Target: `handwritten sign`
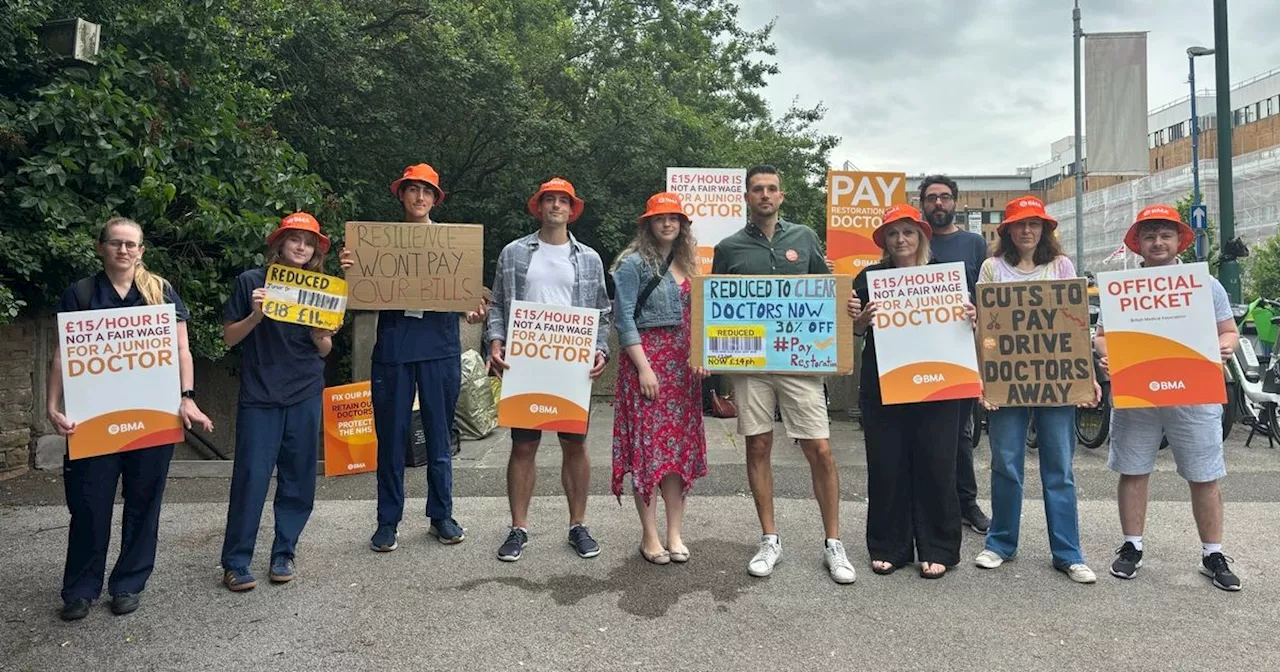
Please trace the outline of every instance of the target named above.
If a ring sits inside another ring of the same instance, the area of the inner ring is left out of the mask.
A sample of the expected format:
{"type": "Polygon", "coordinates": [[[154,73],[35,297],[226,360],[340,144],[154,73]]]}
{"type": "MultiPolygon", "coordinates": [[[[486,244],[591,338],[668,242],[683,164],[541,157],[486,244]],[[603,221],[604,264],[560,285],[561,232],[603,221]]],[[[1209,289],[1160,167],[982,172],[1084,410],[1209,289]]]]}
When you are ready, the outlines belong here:
{"type": "Polygon", "coordinates": [[[330,330],[336,330],[343,324],[347,302],[347,283],[342,279],[302,269],[279,265],[272,265],[267,268],[265,288],[268,294],[263,302],[263,312],[268,318],[278,321],[330,330]]]}
{"type": "Polygon", "coordinates": [[[509,319],[505,358],[511,367],[504,374],[498,409],[498,424],[505,427],[555,431],[583,434],[587,430],[592,382],[589,374],[594,365],[600,312],[594,309],[555,306],[513,300],[509,319]]]}
{"type": "Polygon", "coordinates": [[[744,226],[746,219],[745,186],[746,170],[726,168],[696,168],[668,167],[667,172],[667,190],[681,195],[685,213],[691,220],[691,228],[698,245],[699,265],[701,274],[710,273],[715,245],[744,226]]]}
{"type": "Polygon", "coordinates": [[[1226,395],[1211,288],[1212,278],[1205,263],[1174,265],[1098,274],[1101,318],[1109,362],[1114,408],[1133,408],[1226,403],[1226,395]]]}
{"type": "Polygon", "coordinates": [[[1094,372],[1088,320],[1087,282],[1084,278],[1040,281],[978,284],[977,290],[980,354],[985,400],[996,406],[1053,406],[1074,405],[1094,401],[1094,372]]]}
{"type": "Polygon", "coordinates": [[[886,405],[978,397],[981,389],[972,324],[965,315],[968,292],[963,263],[947,263],[867,272],[869,300],[877,306],[873,324],[882,401],[886,405]]]}
{"type": "Polygon", "coordinates": [[[325,388],[323,395],[324,413],[324,468],[326,477],[340,476],[375,471],[377,467],[377,442],[374,424],[370,381],[325,388]]]}
{"type": "Polygon", "coordinates": [[[178,412],[181,400],[175,308],[171,303],[139,307],[58,313],[58,339],[67,418],[79,426],[69,438],[69,458],[78,459],[182,442],[183,431],[178,412]]]}
{"type": "Polygon", "coordinates": [[[483,226],[468,224],[436,224],[357,222],[346,222],[346,247],[351,251],[354,263],[346,272],[349,306],[354,309],[384,309],[450,311],[462,312],[475,309],[483,295],[483,226]]]}
{"type": "Polygon", "coordinates": [[[692,297],[692,334],[690,367],[702,367],[715,372],[776,373],[823,375],[849,373],[853,368],[852,322],[843,308],[852,287],[852,277],[824,275],[780,276],[709,275],[694,278],[692,297]]]}
{"type": "Polygon", "coordinates": [[[834,262],[836,273],[855,274],[881,260],[882,252],[872,238],[873,231],[881,225],[882,212],[891,205],[907,203],[905,173],[830,171],[828,175],[827,232],[828,257],[834,262]]]}

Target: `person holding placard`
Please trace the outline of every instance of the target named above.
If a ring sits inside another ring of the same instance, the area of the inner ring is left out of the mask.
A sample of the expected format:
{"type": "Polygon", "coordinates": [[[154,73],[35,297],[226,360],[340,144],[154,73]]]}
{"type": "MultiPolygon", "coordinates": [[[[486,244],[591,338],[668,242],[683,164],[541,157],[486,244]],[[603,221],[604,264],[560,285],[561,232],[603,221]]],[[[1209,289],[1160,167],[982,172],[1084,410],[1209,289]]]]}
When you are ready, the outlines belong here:
{"type": "MultiPolygon", "coordinates": [[[[1167,438],[1180,476],[1187,480],[1191,491],[1191,508],[1202,544],[1201,573],[1211,579],[1214,586],[1227,591],[1239,591],[1243,585],[1229,566],[1232,560],[1223,554],[1224,512],[1219,480],[1226,475],[1222,435],[1222,406],[1217,404],[1113,409],[1111,417],[1111,437],[1108,467],[1119,473],[1118,502],[1123,539],[1109,572],[1121,579],[1134,579],[1143,562],[1143,534],[1145,527],[1149,480],[1163,436],[1167,438]]],[[[1155,204],[1142,210],[1124,238],[1125,246],[1143,259],[1144,269],[1180,264],[1179,255],[1194,243],[1194,231],[1184,223],[1175,207],[1155,204]]],[[[1220,354],[1224,362],[1232,357],[1239,339],[1228,295],[1218,279],[1208,276],[1220,354]]],[[[1095,345],[1104,366],[1108,365],[1104,320],[1098,317],[1095,345]]]]}
{"type": "MultiPolygon", "coordinates": [[[[371,389],[378,449],[377,466],[378,497],[377,527],[369,545],[376,552],[393,552],[398,546],[398,526],[403,517],[405,456],[410,444],[413,406],[416,394],[428,452],[426,514],[430,521],[429,533],[445,545],[463,542],[466,532],[452,516],[452,460],[450,436],[461,386],[461,340],[457,314],[450,312],[415,310],[381,310],[378,315],[376,343],[372,354],[371,389]]],[[[389,187],[401,204],[406,222],[432,226],[429,212],[445,198],[437,172],[426,163],[409,166],[389,187]]],[[[482,300],[476,310],[466,313],[467,323],[475,324],[483,320],[487,308],[482,300]]],[[[344,272],[355,263],[349,248],[340,252],[340,265],[344,272]]]]}
{"type": "MultiPolygon", "coordinates": [[[[1033,407],[996,407],[985,400],[992,457],[992,519],[983,550],[974,561],[979,568],[993,569],[1016,556],[1020,530],[1028,422],[1035,421],[1042,488],[1053,566],[1079,584],[1097,581],[1081,550],[1077,496],[1072,463],[1076,441],[1074,406],[1033,407]]],[[[1076,277],[1075,269],[1053,234],[1058,222],[1045,212],[1043,201],[1029,195],[1008,202],[991,257],[982,264],[978,283],[1063,279],[1076,277]]],[[[1095,403],[1102,394],[1095,381],[1095,403]]]]}
{"type": "Polygon", "coordinates": [[[298,212],[283,218],[279,227],[265,239],[268,251],[266,265],[243,272],[237,279],[224,312],[224,340],[228,347],[240,346],[241,358],[235,453],[221,560],[224,586],[234,592],[251,590],[258,584],[250,569],[264,503],[274,469],[277,483],[273,509],[275,534],[269,567],[269,579],[276,584],[294,579],[296,545],[313,509],[318,455],[316,439],[321,430],[324,359],[332,350],[333,331],[267,319],[263,311],[268,267],[273,265],[319,272],[331,241],[321,233],[318,221],[308,213],[298,212]]]}
{"type": "Polygon", "coordinates": [[[624,476],[630,472],[636,505],[642,523],[641,555],[651,563],[687,562],[691,556],[681,537],[685,498],[695,480],[706,475],[706,438],[702,421],[700,380],[705,372],[690,369],[691,276],[698,271],[697,248],[678,193],[663,192],[652,196],[638,222],[636,237],[619,255],[612,271],[615,283],[615,322],[624,356],[619,363],[614,420],[612,493],[621,498],[624,476]],[[666,510],[667,532],[665,545],[659,538],[656,519],[657,491],[661,493],[666,510]]]}
{"type": "MultiPolygon", "coordinates": [[[[839,508],[839,475],[829,445],[829,426],[822,377],[774,374],[739,374],[729,376],[738,406],[737,431],[745,437],[747,473],[763,535],[757,551],[747,564],[750,576],[769,577],[783,552],[775,521],[771,459],[775,409],[779,411],[787,435],[798,440],[810,467],[826,538],[822,557],[832,580],[839,584],[852,584],[857,576],[840,539],[839,508]]],[[[780,219],[779,208],[785,200],[777,167],[761,165],[748,170],[746,199],[750,213],[747,225],[715,246],[712,273],[738,275],[783,275],[828,274],[828,269],[820,241],[811,228],[780,219]]]]}
{"type": "MultiPolygon", "coordinates": [[[[67,504],[71,516],[61,596],[64,604],[59,616],[67,622],[83,619],[101,592],[111,532],[111,518],[118,486],[124,501],[121,525],[121,549],[108,583],[112,612],[119,616],[135,611],[155,563],[161,504],[174,445],[170,444],[73,460],[64,456],[63,479],[67,504]]],[[[107,221],[97,238],[96,251],[103,261],[103,271],[74,283],[65,290],[55,309],[56,313],[172,303],[178,322],[176,330],[181,391],[178,414],[187,430],[195,423],[211,433],[214,425],[195,403],[193,363],[188,344],[187,323],[190,314],[170,283],[147,270],[142,258],[145,251],[141,226],[129,219],[118,216],[107,221]]],[[[59,435],[70,436],[78,428],[60,409],[64,387],[60,352],[55,346],[47,387],[47,417],[59,435]]]]}
{"type": "MultiPolygon", "coordinates": [[[[560,306],[599,309],[600,315],[591,380],[597,378],[608,363],[608,332],[612,306],[606,290],[603,264],[597,252],[568,233],[568,225],[580,218],[586,203],[576,195],[573,185],[559,176],[542,184],[527,203],[527,210],[539,223],[539,230],[506,245],[499,257],[493,288],[493,307],[489,310],[485,339],[488,344],[490,370],[500,375],[509,366],[503,356],[512,301],[518,300],[560,306]]],[[[498,551],[498,559],[507,562],[518,562],[529,539],[528,515],[536,479],[535,458],[542,435],[539,430],[511,429],[512,450],[507,469],[507,492],[512,516],[508,536],[498,551]]],[[[583,559],[597,556],[601,549],[585,524],[590,471],[585,434],[558,432],[562,453],[562,481],[569,507],[568,542],[583,559]]]]}
{"type": "MultiPolygon", "coordinates": [[[[955,439],[970,407],[968,398],[903,404],[882,404],[874,324],[878,305],[869,300],[868,272],[932,264],[930,242],[934,234],[917,209],[905,204],[888,207],[872,239],[884,252],[883,261],[863,269],[856,277],[846,311],[854,320],[854,335],[865,338],[860,381],[860,403],[864,425],[868,473],[867,545],[874,573],[887,574],[918,560],[920,577],[938,579],[960,562],[961,512],[956,489],[955,439]]],[[[972,306],[965,307],[972,321],[972,306]]]]}

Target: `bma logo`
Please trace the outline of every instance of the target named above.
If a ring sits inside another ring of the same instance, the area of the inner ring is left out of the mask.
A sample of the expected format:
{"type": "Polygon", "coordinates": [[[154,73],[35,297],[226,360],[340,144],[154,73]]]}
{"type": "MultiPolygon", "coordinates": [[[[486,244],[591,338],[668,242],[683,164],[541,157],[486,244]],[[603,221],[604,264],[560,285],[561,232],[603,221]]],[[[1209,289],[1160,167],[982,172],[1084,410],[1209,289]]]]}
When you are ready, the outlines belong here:
{"type": "Polygon", "coordinates": [[[116,435],[122,433],[127,433],[139,431],[147,429],[142,421],[136,421],[138,422],[113,424],[108,427],[107,430],[110,435],[116,435]]]}
{"type": "Polygon", "coordinates": [[[557,407],[539,404],[530,404],[529,411],[534,414],[558,414],[559,412],[557,407]]]}
{"type": "Polygon", "coordinates": [[[1151,392],[1166,391],[1185,390],[1186,386],[1184,382],[1180,380],[1175,381],[1153,381],[1148,385],[1151,392]]]}
{"type": "Polygon", "coordinates": [[[945,378],[943,374],[918,374],[912,377],[912,382],[917,385],[939,383],[945,382],[945,378]]]}
{"type": "Polygon", "coordinates": [[[1034,207],[1043,207],[1043,203],[1037,199],[1023,199],[1018,202],[1017,206],[1021,208],[1034,207]]]}
{"type": "Polygon", "coordinates": [[[366,463],[349,463],[347,466],[347,470],[349,471],[357,469],[362,469],[366,467],[366,463]]]}

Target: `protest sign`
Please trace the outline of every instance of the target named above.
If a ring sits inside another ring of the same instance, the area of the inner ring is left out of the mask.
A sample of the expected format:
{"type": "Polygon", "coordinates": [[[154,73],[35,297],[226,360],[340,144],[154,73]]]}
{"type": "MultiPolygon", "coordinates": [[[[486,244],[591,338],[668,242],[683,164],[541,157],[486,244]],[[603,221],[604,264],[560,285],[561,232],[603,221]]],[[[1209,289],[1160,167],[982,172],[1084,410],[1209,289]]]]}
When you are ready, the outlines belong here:
{"type": "Polygon", "coordinates": [[[268,318],[278,321],[336,331],[343,323],[347,301],[347,283],[342,279],[302,269],[279,265],[272,265],[267,268],[265,287],[267,295],[263,302],[263,312],[268,318]]]}
{"type": "Polygon", "coordinates": [[[1204,262],[1102,273],[1097,275],[1100,292],[1101,324],[1105,335],[1114,408],[1131,408],[1226,403],[1226,395],[1208,267],[1204,262]]]}
{"type": "Polygon", "coordinates": [[[374,423],[370,381],[325,388],[323,393],[324,415],[324,468],[326,477],[340,476],[375,471],[377,467],[377,442],[374,423]]]}
{"type": "Polygon", "coordinates": [[[984,385],[983,398],[996,407],[1075,405],[1094,401],[1094,371],[1089,330],[1088,304],[1085,278],[1026,282],[984,283],[976,286],[981,368],[984,385]]]}
{"type": "Polygon", "coordinates": [[[78,425],[68,441],[70,459],[78,459],[182,442],[183,428],[178,413],[181,397],[175,308],[171,303],[129,308],[66,312],[58,314],[58,337],[66,417],[78,425]]]}
{"type": "Polygon", "coordinates": [[[872,239],[872,234],[881,224],[883,211],[891,205],[907,203],[905,173],[829,171],[827,181],[828,193],[827,216],[827,256],[835,263],[835,273],[855,275],[864,268],[882,260],[882,252],[872,239]]]}
{"type": "Polygon", "coordinates": [[[461,312],[475,310],[483,296],[483,226],[468,224],[437,224],[358,222],[346,222],[346,248],[351,251],[354,263],[346,272],[349,307],[355,309],[429,310],[461,312]]]}
{"type": "Polygon", "coordinates": [[[852,277],[826,275],[768,276],[710,275],[694,278],[692,289],[692,334],[690,366],[722,373],[777,373],[823,375],[850,373],[853,368],[852,322],[844,308],[851,291],[852,277]]]}
{"type": "Polygon", "coordinates": [[[873,271],[867,274],[869,301],[876,305],[873,323],[882,401],[885,405],[978,397],[981,390],[972,323],[965,317],[968,294],[964,264],[959,262],[873,271]]]}
{"type": "Polygon", "coordinates": [[[503,427],[554,431],[582,434],[587,430],[592,382],[589,371],[594,367],[600,310],[546,305],[522,301],[512,301],[508,323],[505,359],[510,366],[503,376],[501,396],[498,406],[498,424],[503,427]]]}
{"type": "Polygon", "coordinates": [[[745,192],[746,171],[742,169],[716,168],[692,168],[668,167],[667,172],[667,190],[681,195],[685,213],[691,220],[691,229],[697,242],[700,273],[710,273],[715,246],[722,240],[743,227],[746,221],[745,192]]]}

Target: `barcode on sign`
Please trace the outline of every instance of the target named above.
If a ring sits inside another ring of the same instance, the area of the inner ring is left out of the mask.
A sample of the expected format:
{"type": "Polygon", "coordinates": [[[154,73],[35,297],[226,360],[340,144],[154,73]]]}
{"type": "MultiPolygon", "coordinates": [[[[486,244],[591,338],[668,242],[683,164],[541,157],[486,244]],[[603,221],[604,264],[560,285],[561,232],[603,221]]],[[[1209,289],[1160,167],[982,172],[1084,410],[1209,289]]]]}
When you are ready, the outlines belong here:
{"type": "Polygon", "coordinates": [[[716,337],[708,337],[708,350],[710,355],[759,355],[764,353],[764,337],[716,337]]]}
{"type": "Polygon", "coordinates": [[[302,289],[299,289],[297,303],[303,306],[312,307],[328,311],[337,311],[341,309],[341,301],[340,297],[333,295],[314,292],[302,289]]]}

